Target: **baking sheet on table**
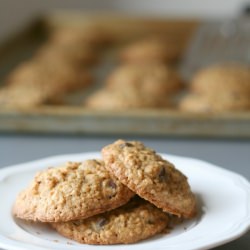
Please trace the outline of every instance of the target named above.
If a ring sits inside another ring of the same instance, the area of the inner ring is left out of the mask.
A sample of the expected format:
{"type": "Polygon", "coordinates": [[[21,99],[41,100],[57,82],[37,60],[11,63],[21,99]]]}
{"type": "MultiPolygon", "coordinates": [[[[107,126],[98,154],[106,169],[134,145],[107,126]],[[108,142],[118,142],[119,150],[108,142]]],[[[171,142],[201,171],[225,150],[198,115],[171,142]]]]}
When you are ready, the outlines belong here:
{"type": "MultiPolygon", "coordinates": [[[[76,103],[68,106],[41,106],[28,109],[0,108],[0,131],[5,132],[28,132],[51,133],[87,134],[160,135],[214,137],[227,137],[250,138],[250,112],[243,112],[219,114],[192,114],[171,110],[146,109],[117,112],[111,111],[97,111],[89,110],[79,105],[73,105],[80,102],[76,99],[76,103]]],[[[159,19],[123,17],[105,14],[101,15],[93,15],[71,12],[57,12],[44,17],[40,21],[23,31],[4,45],[0,46],[0,80],[2,81],[5,75],[16,65],[21,61],[30,57],[35,49],[44,41],[46,34],[46,26],[52,28],[67,25],[88,25],[94,22],[99,22],[112,28],[117,34],[122,33],[121,39],[127,38],[128,34],[132,36],[149,29],[155,30],[158,32],[165,32],[174,33],[186,37],[188,33],[193,32],[197,26],[198,22],[194,20],[177,20],[159,19]]],[[[103,63],[96,71],[98,77],[102,80],[112,68],[112,62],[107,64],[103,63]]],[[[74,99],[68,98],[70,103],[74,99]]]]}

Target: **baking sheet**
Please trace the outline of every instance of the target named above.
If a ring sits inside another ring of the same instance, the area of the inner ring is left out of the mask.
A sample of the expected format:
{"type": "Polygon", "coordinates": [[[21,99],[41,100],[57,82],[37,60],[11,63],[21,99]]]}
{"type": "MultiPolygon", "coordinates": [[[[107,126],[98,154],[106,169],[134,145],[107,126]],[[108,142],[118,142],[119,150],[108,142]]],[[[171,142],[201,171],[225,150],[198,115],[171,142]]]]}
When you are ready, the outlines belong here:
{"type": "MultiPolygon", "coordinates": [[[[0,131],[5,132],[15,132],[58,133],[81,134],[102,134],[137,135],[178,136],[221,137],[250,138],[250,112],[244,112],[216,114],[194,114],[186,113],[174,110],[142,109],[125,111],[95,111],[87,109],[80,105],[60,106],[49,106],[46,105],[27,109],[7,108],[0,107],[0,131]]],[[[120,40],[128,39],[141,32],[142,34],[150,29],[156,32],[174,34],[186,39],[195,29],[199,22],[195,20],[165,19],[159,19],[140,17],[131,17],[105,13],[91,14],[79,12],[57,12],[46,15],[25,30],[21,32],[0,47],[0,76],[1,82],[7,73],[21,61],[30,57],[35,49],[42,43],[46,37],[46,28],[52,29],[56,27],[68,25],[88,25],[94,22],[98,22],[109,27],[115,33],[120,34],[120,40]]]]}

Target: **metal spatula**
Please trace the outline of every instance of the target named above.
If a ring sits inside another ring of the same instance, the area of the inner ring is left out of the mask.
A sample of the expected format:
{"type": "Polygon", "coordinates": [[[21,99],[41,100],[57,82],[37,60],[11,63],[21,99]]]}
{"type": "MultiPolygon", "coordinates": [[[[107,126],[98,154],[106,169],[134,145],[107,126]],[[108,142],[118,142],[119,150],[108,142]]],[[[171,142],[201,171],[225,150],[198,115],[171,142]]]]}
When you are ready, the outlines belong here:
{"type": "Polygon", "coordinates": [[[208,65],[216,63],[232,61],[246,63],[250,64],[250,17],[243,17],[236,20],[232,20],[218,21],[207,22],[201,25],[198,29],[191,42],[186,54],[184,57],[180,66],[180,71],[183,76],[187,80],[191,78],[194,73],[199,69],[208,65]]]}

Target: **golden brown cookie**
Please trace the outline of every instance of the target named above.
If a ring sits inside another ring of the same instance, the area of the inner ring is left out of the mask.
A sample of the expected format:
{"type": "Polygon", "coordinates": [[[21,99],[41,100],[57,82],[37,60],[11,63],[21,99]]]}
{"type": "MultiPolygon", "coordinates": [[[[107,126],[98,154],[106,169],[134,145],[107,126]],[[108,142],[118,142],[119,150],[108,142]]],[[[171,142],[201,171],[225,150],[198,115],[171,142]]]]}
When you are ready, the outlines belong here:
{"type": "Polygon", "coordinates": [[[40,86],[32,85],[22,85],[18,86],[7,86],[3,88],[0,89],[0,104],[2,107],[23,108],[30,108],[44,104],[62,104],[63,100],[61,96],[57,96],[55,93],[51,93],[50,89],[45,86],[39,85],[40,86]]]}
{"type": "Polygon", "coordinates": [[[120,54],[120,58],[122,62],[129,63],[134,63],[139,64],[159,62],[164,63],[171,63],[176,61],[179,57],[182,50],[181,50],[177,44],[170,40],[165,38],[153,37],[145,38],[141,40],[136,41],[121,50],[120,54]]]}
{"type": "Polygon", "coordinates": [[[91,74],[86,70],[79,71],[71,67],[67,67],[64,63],[60,64],[49,64],[35,60],[34,60],[20,64],[16,69],[15,68],[5,81],[6,86],[0,90],[0,101],[1,105],[6,106],[29,107],[44,104],[61,102],[66,95],[77,90],[86,88],[93,81],[91,74]]]}
{"type": "Polygon", "coordinates": [[[228,95],[228,98],[235,96],[246,96],[250,97],[250,69],[249,65],[246,65],[238,63],[225,63],[223,64],[219,64],[210,66],[198,72],[194,77],[191,83],[191,91],[201,94],[210,95],[216,95],[221,93],[225,96],[228,95]]]}
{"type": "Polygon", "coordinates": [[[120,180],[123,184],[127,186],[141,197],[149,201],[166,212],[187,218],[193,218],[196,214],[196,200],[194,194],[192,193],[186,177],[169,162],[156,153],[151,149],[144,146],[141,142],[134,141],[128,142],[123,140],[119,140],[102,149],[102,155],[105,163],[105,167],[120,180]]]}
{"type": "Polygon", "coordinates": [[[132,200],[123,206],[108,212],[88,218],[84,220],[72,221],[64,223],[53,223],[52,226],[61,234],[66,237],[77,241],[81,243],[106,245],[108,244],[133,243],[148,238],[163,231],[167,227],[169,219],[168,220],[168,215],[148,202],[138,198],[132,200]]]}
{"type": "Polygon", "coordinates": [[[129,90],[140,94],[145,97],[150,98],[159,98],[157,99],[165,98],[179,91],[183,86],[182,81],[180,77],[176,71],[171,68],[162,64],[154,63],[153,64],[133,65],[134,64],[125,65],[121,66],[114,70],[108,78],[106,83],[108,88],[123,91],[129,90]]]}
{"type": "Polygon", "coordinates": [[[215,112],[228,111],[245,110],[250,109],[250,68],[249,66],[237,63],[227,63],[221,64],[213,65],[202,70],[195,75],[191,83],[190,92],[180,100],[179,107],[181,110],[193,112],[215,112]]]}
{"type": "Polygon", "coordinates": [[[30,185],[18,195],[13,208],[13,214],[19,218],[29,220],[47,222],[62,222],[90,217],[96,214],[108,211],[124,204],[135,194],[122,184],[105,169],[103,161],[97,160],[87,160],[83,162],[69,162],[64,166],[57,168],[51,168],[38,173],[30,185]]]}
{"type": "Polygon", "coordinates": [[[235,95],[232,95],[230,99],[228,95],[226,95],[226,96],[222,94],[208,95],[203,95],[189,93],[180,100],[179,105],[179,109],[185,111],[197,113],[211,112],[215,112],[232,111],[246,110],[250,109],[250,97],[243,97],[235,95]]]}
{"type": "Polygon", "coordinates": [[[166,107],[170,107],[171,105],[167,97],[161,99],[144,96],[140,93],[133,91],[130,89],[116,90],[104,88],[95,92],[91,95],[84,101],[84,105],[89,108],[99,110],[121,110],[133,108],[139,108],[166,107]]]}

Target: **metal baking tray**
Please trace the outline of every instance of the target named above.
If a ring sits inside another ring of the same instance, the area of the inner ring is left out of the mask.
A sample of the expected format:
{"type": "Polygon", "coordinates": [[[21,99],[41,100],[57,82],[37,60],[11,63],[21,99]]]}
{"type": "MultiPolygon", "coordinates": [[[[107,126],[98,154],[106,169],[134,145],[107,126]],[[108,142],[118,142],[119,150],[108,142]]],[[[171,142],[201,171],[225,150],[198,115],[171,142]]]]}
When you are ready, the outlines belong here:
{"type": "MultiPolygon", "coordinates": [[[[124,111],[96,111],[90,110],[79,105],[59,106],[50,106],[46,105],[27,109],[15,108],[6,108],[0,107],[0,132],[49,133],[115,135],[132,135],[177,136],[216,137],[250,138],[250,112],[229,112],[221,114],[194,114],[182,112],[175,110],[149,109],[143,109],[124,111]]],[[[2,80],[7,73],[21,61],[30,57],[35,49],[43,42],[46,36],[46,31],[52,28],[65,25],[84,25],[89,23],[98,22],[108,26],[122,38],[131,36],[150,30],[158,32],[167,32],[176,34],[186,38],[192,35],[200,21],[188,19],[178,19],[139,17],[124,16],[107,13],[89,13],[60,11],[45,15],[40,19],[35,21],[28,27],[8,40],[0,46],[0,80],[2,80]]]]}

